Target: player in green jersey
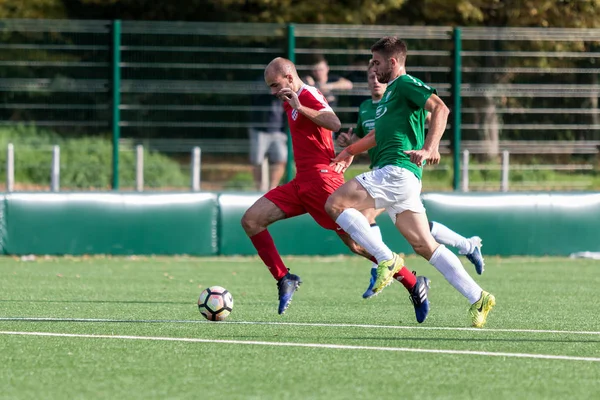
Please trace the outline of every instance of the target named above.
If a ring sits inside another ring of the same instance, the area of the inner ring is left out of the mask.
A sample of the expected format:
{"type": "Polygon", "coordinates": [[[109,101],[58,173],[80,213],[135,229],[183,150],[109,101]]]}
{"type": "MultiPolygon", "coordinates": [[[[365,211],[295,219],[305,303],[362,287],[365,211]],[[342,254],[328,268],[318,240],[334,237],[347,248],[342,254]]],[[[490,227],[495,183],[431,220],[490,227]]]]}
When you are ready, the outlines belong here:
{"type": "MultiPolygon", "coordinates": [[[[341,132],[336,141],[338,146],[345,147],[357,141],[374,129],[376,109],[388,85],[379,82],[373,68],[374,64],[370,63],[367,72],[367,80],[371,98],[364,101],[359,106],[358,118],[354,132],[351,127],[348,132],[341,132]]],[[[480,250],[481,244],[481,238],[477,236],[467,238],[453,231],[439,222],[431,221],[429,225],[431,233],[435,240],[442,244],[454,247],[459,250],[459,254],[466,255],[467,259],[474,265],[477,273],[481,275],[484,270],[484,260],[480,250]]],[[[381,235],[379,228],[375,222],[375,218],[381,214],[385,209],[366,209],[361,212],[368,218],[372,230],[377,235],[381,235]]],[[[368,288],[363,294],[363,298],[368,299],[377,294],[372,290],[375,284],[377,264],[371,269],[371,276],[368,288]]],[[[374,158],[377,146],[368,150],[370,159],[374,158]]],[[[427,114],[427,121],[431,115],[427,114]]]]}
{"type": "MultiPolygon", "coordinates": [[[[400,267],[399,256],[391,251],[381,240],[370,232],[368,221],[360,211],[369,208],[385,208],[397,228],[412,246],[415,252],[429,261],[471,304],[469,311],[472,325],[481,328],[485,323],[489,312],[495,304],[495,297],[482,289],[465,270],[457,256],[435,240],[431,234],[427,217],[420,197],[422,170],[424,163],[438,164],[440,159],[439,143],[445,129],[449,111],[434,89],[406,73],[405,65],[407,50],[405,42],[393,37],[383,37],[371,47],[373,67],[379,81],[388,85],[376,110],[374,130],[357,142],[345,148],[332,162],[346,161],[355,154],[377,146],[372,162],[373,170],[362,174],[337,189],[329,198],[325,207],[329,215],[357,242],[378,260],[377,276],[373,290],[377,293],[390,283],[400,267]],[[427,112],[431,113],[428,135],[424,137],[427,112]]],[[[418,300],[427,305],[423,311],[429,311],[426,289],[418,300]]]]}

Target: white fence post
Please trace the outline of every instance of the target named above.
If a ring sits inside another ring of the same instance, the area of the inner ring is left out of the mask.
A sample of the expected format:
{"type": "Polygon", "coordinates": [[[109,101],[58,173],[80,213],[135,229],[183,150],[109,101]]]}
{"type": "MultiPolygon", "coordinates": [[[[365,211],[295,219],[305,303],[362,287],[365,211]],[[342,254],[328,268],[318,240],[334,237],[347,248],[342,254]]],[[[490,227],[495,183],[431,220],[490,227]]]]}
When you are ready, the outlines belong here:
{"type": "Polygon", "coordinates": [[[468,192],[469,190],[469,151],[465,149],[463,152],[462,169],[462,192],[468,192]]]}
{"type": "Polygon", "coordinates": [[[260,192],[266,192],[269,190],[270,182],[270,175],[269,162],[267,158],[264,158],[262,163],[261,164],[260,192]]]}
{"type": "Polygon", "coordinates": [[[51,192],[58,192],[60,189],[60,146],[54,144],[53,149],[52,161],[51,176],[51,192]]]}
{"type": "Polygon", "coordinates": [[[501,185],[501,191],[506,193],[509,189],[509,151],[505,149],[502,153],[502,162],[501,185]]]}
{"type": "Polygon", "coordinates": [[[192,171],[191,176],[191,187],[192,191],[200,191],[201,185],[201,148],[197,146],[193,148],[192,154],[191,167],[192,171]]]}
{"type": "Polygon", "coordinates": [[[6,175],[7,173],[6,180],[6,188],[7,192],[14,192],[14,147],[12,143],[9,143],[7,147],[7,154],[6,175]]]}
{"type": "Polygon", "coordinates": [[[136,148],[136,189],[138,192],[142,192],[144,188],[144,150],[143,145],[137,145],[136,148]]]}

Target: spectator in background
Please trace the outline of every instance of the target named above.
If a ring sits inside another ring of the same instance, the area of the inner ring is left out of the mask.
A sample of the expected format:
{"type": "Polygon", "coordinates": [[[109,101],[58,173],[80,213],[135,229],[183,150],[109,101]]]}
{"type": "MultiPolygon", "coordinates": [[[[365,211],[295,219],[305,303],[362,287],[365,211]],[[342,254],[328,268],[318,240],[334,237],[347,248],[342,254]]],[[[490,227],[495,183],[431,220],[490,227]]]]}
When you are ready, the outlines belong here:
{"type": "MultiPolygon", "coordinates": [[[[263,93],[262,88],[260,93],[252,97],[252,105],[261,109],[253,111],[251,120],[256,126],[249,128],[250,146],[250,161],[254,168],[253,172],[256,189],[266,191],[270,190],[278,186],[285,172],[288,155],[287,141],[288,139],[285,127],[286,115],[280,100],[273,96],[267,91],[263,93]],[[268,187],[261,187],[262,179],[262,163],[267,158],[269,165],[269,178],[268,187]]],[[[260,81],[261,88],[264,86],[264,80],[261,76],[260,81]]]]}
{"type": "MultiPolygon", "coordinates": [[[[349,80],[354,83],[360,82],[360,83],[364,82],[364,71],[368,68],[369,64],[368,59],[361,55],[354,59],[350,64],[351,69],[345,77],[349,80]]],[[[359,106],[364,102],[364,96],[355,95],[349,97],[348,107],[356,108],[357,111],[349,115],[351,120],[357,120],[359,116],[358,111],[359,106]]],[[[359,89],[356,84],[353,89],[359,89]]]]}
{"type": "Polygon", "coordinates": [[[311,74],[304,79],[308,85],[316,87],[325,97],[331,108],[335,110],[337,106],[337,98],[331,91],[350,90],[354,87],[352,81],[342,77],[333,74],[329,74],[329,66],[326,60],[323,56],[319,55],[314,57],[314,62],[312,63],[311,74]]]}

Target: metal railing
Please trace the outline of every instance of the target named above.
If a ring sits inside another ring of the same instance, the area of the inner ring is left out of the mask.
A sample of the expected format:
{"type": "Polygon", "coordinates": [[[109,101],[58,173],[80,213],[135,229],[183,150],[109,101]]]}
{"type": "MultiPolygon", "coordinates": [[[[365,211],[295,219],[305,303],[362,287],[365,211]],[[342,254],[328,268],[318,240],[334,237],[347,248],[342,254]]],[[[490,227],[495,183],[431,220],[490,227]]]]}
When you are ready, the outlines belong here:
{"type": "MultiPolygon", "coordinates": [[[[51,162],[46,166],[49,171],[49,190],[52,192],[59,192],[60,190],[61,163],[60,158],[60,146],[55,144],[52,148],[52,155],[51,162]]],[[[191,153],[190,174],[190,183],[188,189],[194,192],[201,191],[201,151],[200,147],[194,146],[191,153]]],[[[144,157],[146,153],[143,145],[135,145],[135,191],[142,192],[146,189],[144,182],[145,178],[144,157]]],[[[6,164],[5,168],[6,174],[6,183],[5,192],[11,192],[15,191],[15,149],[13,143],[8,143],[6,151],[6,164]]]]}
{"type": "MultiPolygon", "coordinates": [[[[578,170],[564,165],[587,165],[586,173],[598,174],[597,155],[592,148],[600,138],[599,83],[600,30],[528,28],[474,28],[285,24],[252,24],[114,21],[0,20],[3,75],[0,79],[0,130],[26,123],[58,132],[63,136],[88,135],[110,135],[114,143],[112,188],[119,188],[119,155],[141,143],[146,148],[172,154],[192,172],[188,159],[194,146],[202,147],[204,182],[210,183],[209,171],[227,159],[227,167],[247,165],[247,129],[266,126],[255,116],[266,108],[253,103],[252,96],[267,91],[261,79],[264,66],[277,55],[293,58],[302,76],[309,74],[313,55],[321,54],[328,60],[331,73],[351,78],[354,89],[336,93],[340,101],[336,109],[345,129],[354,125],[357,105],[369,95],[364,72],[373,41],[385,35],[398,35],[409,42],[408,72],[431,84],[453,111],[442,150],[453,157],[453,176],[448,186],[460,190],[461,152],[466,149],[473,155],[499,160],[504,149],[513,156],[530,151],[537,165],[555,166],[553,171],[572,171],[575,178],[578,170]],[[558,155],[584,157],[576,162],[551,159],[558,155]]],[[[476,168],[496,168],[489,163],[476,168]]],[[[527,166],[527,162],[519,158],[519,165],[527,166]]]]}

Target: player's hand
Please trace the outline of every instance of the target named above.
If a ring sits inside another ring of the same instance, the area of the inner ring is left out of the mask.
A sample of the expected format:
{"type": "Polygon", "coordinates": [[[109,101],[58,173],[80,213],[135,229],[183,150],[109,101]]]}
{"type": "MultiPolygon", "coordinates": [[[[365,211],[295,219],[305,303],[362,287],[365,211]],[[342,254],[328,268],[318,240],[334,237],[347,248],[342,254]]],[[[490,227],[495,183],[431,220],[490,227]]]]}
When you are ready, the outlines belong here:
{"type": "Polygon", "coordinates": [[[404,151],[404,153],[409,155],[412,162],[419,166],[423,166],[425,162],[427,162],[433,165],[438,164],[441,158],[438,150],[431,151],[424,149],[416,150],[404,151]]]}
{"type": "MultiPolygon", "coordinates": [[[[347,160],[353,158],[353,155],[348,152],[347,148],[346,148],[340,152],[336,157],[331,160],[330,166],[334,166],[336,163],[347,162],[347,160]]],[[[351,160],[350,161],[351,164],[351,160]]]]}
{"type": "Polygon", "coordinates": [[[288,88],[282,88],[276,95],[279,99],[283,101],[287,101],[293,109],[298,109],[300,106],[300,104],[297,93],[295,93],[292,89],[288,88]]]}
{"type": "Polygon", "coordinates": [[[353,160],[353,156],[350,156],[350,157],[344,160],[330,164],[334,167],[334,171],[338,173],[342,173],[343,174],[351,164],[353,160]]]}
{"type": "Polygon", "coordinates": [[[336,144],[340,147],[346,147],[351,144],[350,137],[351,139],[352,133],[353,128],[349,128],[348,132],[341,132],[339,135],[336,140],[336,144]]]}
{"type": "Polygon", "coordinates": [[[314,86],[318,87],[319,90],[324,94],[329,93],[332,89],[330,84],[324,83],[320,83],[322,84],[315,84],[314,86]]]}
{"type": "Polygon", "coordinates": [[[436,150],[430,152],[430,156],[427,160],[427,163],[434,165],[439,164],[441,157],[441,156],[438,149],[434,149],[436,150]]]}

